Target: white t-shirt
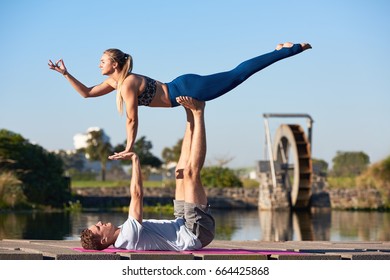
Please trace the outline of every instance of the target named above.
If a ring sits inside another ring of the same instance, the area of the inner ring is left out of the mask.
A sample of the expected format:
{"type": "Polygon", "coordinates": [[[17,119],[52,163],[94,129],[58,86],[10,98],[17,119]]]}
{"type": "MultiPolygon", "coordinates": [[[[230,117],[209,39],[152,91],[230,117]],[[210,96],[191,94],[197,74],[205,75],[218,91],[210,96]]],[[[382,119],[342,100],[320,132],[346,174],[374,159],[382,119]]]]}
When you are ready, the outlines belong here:
{"type": "Polygon", "coordinates": [[[120,226],[120,232],[116,241],[113,247],[131,250],[156,250],[173,251],[196,250],[202,247],[200,240],[185,226],[185,222],[183,218],[178,218],[174,220],[155,220],[153,219],[143,220],[142,225],[130,215],[123,225],[120,226]]]}

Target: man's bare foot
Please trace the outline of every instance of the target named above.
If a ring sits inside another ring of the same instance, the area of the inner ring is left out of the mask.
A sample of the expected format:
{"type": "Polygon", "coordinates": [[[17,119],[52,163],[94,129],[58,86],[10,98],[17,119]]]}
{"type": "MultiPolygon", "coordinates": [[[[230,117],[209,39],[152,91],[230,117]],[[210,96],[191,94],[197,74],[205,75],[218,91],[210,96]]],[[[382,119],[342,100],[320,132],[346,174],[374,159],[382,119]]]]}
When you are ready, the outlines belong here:
{"type": "Polygon", "coordinates": [[[289,42],[285,42],[287,43],[279,44],[276,46],[276,50],[279,50],[283,48],[284,47],[289,48],[293,46],[293,43],[289,42]]]}
{"type": "Polygon", "coordinates": [[[181,105],[186,108],[194,111],[203,110],[205,106],[205,101],[200,101],[188,96],[180,96],[176,98],[176,101],[181,105]]]}
{"type": "MultiPolygon", "coordinates": [[[[290,42],[285,42],[287,43],[279,44],[276,46],[276,50],[279,50],[283,48],[289,48],[293,46],[294,44],[290,42]]],[[[302,43],[300,44],[302,47],[303,52],[305,50],[310,49],[312,48],[310,44],[306,43],[302,43]]]]}

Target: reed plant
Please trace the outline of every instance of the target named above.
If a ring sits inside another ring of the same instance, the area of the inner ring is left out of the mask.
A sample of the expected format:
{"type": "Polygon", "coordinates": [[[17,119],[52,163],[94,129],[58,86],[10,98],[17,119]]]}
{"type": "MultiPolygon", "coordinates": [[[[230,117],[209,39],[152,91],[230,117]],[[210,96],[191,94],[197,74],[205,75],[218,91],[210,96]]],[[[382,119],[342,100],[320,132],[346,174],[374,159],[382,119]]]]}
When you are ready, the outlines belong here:
{"type": "Polygon", "coordinates": [[[25,203],[26,199],[23,193],[22,187],[22,183],[13,172],[9,171],[5,171],[0,173],[0,208],[14,208],[25,203]]]}

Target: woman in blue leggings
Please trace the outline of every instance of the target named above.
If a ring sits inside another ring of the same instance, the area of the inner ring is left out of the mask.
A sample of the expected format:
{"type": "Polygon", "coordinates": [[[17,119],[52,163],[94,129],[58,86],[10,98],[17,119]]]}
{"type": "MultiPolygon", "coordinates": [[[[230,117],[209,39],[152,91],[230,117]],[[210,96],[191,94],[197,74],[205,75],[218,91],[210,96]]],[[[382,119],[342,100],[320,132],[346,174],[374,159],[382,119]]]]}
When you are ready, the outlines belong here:
{"type": "Polygon", "coordinates": [[[133,61],[131,56],[117,49],[109,49],[104,52],[101,58],[99,67],[102,73],[108,77],[103,83],[90,87],[86,86],[68,72],[63,60],[61,59],[54,63],[50,60],[48,64],[50,69],[54,70],[60,73],[68,80],[71,85],[81,96],[86,98],[102,96],[111,92],[117,90],[116,103],[120,114],[125,106],[126,118],[127,144],[125,150],[110,157],[112,159],[120,159],[121,155],[131,151],[137,134],[138,126],[138,106],[161,107],[175,107],[180,105],[176,100],[179,96],[189,96],[197,100],[206,101],[212,100],[221,96],[228,92],[243,82],[255,73],[280,60],[297,54],[312,47],[306,43],[298,44],[286,43],[277,45],[274,51],[256,57],[243,62],[233,69],[229,71],[203,76],[194,74],[186,74],[178,77],[171,82],[165,83],[132,72],[133,61]]]}

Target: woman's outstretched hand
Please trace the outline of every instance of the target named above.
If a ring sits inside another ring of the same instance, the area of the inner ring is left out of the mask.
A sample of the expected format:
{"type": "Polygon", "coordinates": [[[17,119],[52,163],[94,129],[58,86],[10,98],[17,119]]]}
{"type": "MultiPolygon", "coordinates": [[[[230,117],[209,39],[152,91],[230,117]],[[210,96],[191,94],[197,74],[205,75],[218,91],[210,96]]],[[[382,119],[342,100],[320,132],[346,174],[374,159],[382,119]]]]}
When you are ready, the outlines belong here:
{"type": "Polygon", "coordinates": [[[50,69],[54,70],[62,74],[63,75],[67,74],[67,69],[62,59],[61,59],[54,63],[53,63],[50,59],[48,64],[50,69]]]}
{"type": "Polygon", "coordinates": [[[123,152],[115,153],[107,158],[109,158],[111,160],[125,160],[132,159],[133,156],[137,156],[136,155],[134,152],[128,151],[121,151],[123,152]]]}

